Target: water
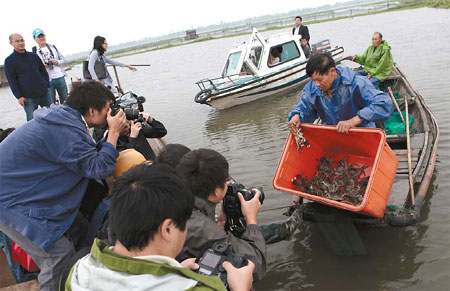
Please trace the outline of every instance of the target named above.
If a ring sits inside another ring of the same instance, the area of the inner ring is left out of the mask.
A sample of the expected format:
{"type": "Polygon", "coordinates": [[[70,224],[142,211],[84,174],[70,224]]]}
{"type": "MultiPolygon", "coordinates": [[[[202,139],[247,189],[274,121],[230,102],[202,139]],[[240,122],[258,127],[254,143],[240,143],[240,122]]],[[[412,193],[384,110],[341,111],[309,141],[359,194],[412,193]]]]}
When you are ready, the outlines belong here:
{"type": "MultiPolygon", "coordinates": [[[[361,257],[338,257],[334,255],[316,225],[305,222],[292,241],[267,246],[268,271],[264,279],[254,285],[257,290],[397,289],[420,290],[450,290],[450,205],[449,201],[450,183],[450,117],[448,113],[450,106],[450,10],[439,10],[424,8],[348,19],[309,26],[312,42],[327,38],[335,45],[343,45],[347,55],[362,54],[369,44],[373,31],[380,31],[392,47],[394,59],[407,76],[412,84],[424,97],[436,116],[440,126],[441,134],[436,169],[418,225],[405,228],[358,228],[368,253],[361,257]]],[[[287,114],[298,101],[299,90],[221,111],[194,103],[193,98],[198,90],[194,82],[206,77],[215,77],[220,74],[228,50],[234,45],[247,40],[249,35],[200,43],[126,57],[118,60],[132,64],[151,63],[151,68],[142,68],[135,73],[119,68],[121,84],[127,89],[147,97],[145,110],[164,123],[168,130],[167,142],[183,143],[191,148],[207,147],[219,151],[229,160],[231,175],[246,186],[259,185],[264,187],[267,197],[262,210],[289,204],[290,196],[273,190],[271,182],[287,136],[287,114]]],[[[18,126],[25,121],[25,115],[8,88],[0,89],[0,128],[18,126]]],[[[280,210],[260,212],[259,223],[284,220],[280,210]]],[[[69,72],[69,76],[79,76],[81,70],[77,68],[69,72]]],[[[263,35],[279,33],[272,31],[263,35]]]]}

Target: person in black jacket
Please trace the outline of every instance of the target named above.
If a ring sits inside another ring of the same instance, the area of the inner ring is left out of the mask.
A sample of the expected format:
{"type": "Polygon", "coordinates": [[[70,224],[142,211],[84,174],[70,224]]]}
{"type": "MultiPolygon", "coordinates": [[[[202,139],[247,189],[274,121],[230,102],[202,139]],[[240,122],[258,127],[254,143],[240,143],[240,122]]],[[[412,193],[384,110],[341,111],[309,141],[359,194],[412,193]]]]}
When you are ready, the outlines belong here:
{"type": "Polygon", "coordinates": [[[302,17],[300,16],[296,16],[295,21],[295,25],[292,29],[292,35],[301,35],[301,37],[306,39],[308,43],[308,46],[310,46],[309,42],[310,40],[310,36],[309,31],[307,26],[302,25],[302,17]]]}
{"type": "Polygon", "coordinates": [[[39,106],[43,107],[44,106],[49,107],[51,103],[48,93],[49,81],[49,76],[40,58],[36,54],[25,50],[25,43],[21,34],[14,33],[9,36],[10,44],[14,47],[14,52],[5,59],[5,71],[12,92],[17,99],[19,104],[24,108],[26,115],[27,121],[33,119],[33,113],[39,106]]]}
{"type": "Polygon", "coordinates": [[[140,112],[140,115],[147,121],[143,122],[137,122],[135,123],[131,120],[130,129],[126,134],[123,133],[120,135],[117,147],[118,151],[121,151],[125,149],[134,149],[141,153],[148,160],[155,160],[156,156],[150,145],[147,140],[147,138],[160,138],[164,137],[167,133],[165,126],[160,122],[153,118],[146,112],[140,112]]]}

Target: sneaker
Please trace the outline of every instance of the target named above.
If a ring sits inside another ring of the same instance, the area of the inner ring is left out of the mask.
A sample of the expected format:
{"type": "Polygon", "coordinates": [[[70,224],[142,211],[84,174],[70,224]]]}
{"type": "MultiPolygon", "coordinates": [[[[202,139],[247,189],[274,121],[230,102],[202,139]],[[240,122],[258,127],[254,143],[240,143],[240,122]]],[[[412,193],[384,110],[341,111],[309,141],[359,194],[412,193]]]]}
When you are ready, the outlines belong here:
{"type": "Polygon", "coordinates": [[[287,231],[287,240],[291,240],[296,229],[298,229],[301,223],[302,219],[302,213],[300,209],[296,209],[292,214],[290,218],[285,223],[287,231]]]}

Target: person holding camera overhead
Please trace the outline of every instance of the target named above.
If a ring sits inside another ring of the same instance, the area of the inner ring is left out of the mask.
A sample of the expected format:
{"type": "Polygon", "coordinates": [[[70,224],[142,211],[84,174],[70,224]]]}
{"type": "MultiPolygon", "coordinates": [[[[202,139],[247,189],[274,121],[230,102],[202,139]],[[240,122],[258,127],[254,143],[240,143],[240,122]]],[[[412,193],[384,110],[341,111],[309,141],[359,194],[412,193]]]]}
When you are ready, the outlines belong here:
{"type": "Polygon", "coordinates": [[[107,64],[115,66],[126,67],[132,71],[136,71],[135,67],[116,61],[110,59],[105,56],[106,50],[107,52],[108,44],[105,38],[101,36],[96,36],[94,39],[93,49],[89,55],[88,60],[88,64],[87,68],[89,75],[85,73],[87,73],[84,68],[84,78],[88,80],[91,79],[95,81],[103,83],[106,87],[110,88],[115,94],[116,90],[112,85],[113,81],[107,69],[107,64]]]}

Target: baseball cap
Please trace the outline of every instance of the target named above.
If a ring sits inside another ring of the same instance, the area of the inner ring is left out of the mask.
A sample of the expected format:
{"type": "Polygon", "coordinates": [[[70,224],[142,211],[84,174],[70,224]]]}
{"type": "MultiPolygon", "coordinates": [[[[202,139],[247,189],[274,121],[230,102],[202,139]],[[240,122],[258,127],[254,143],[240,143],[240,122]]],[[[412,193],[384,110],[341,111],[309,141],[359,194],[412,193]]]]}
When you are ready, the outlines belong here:
{"type": "Polygon", "coordinates": [[[43,35],[45,35],[44,31],[39,28],[38,28],[34,30],[32,34],[34,39],[36,37],[37,37],[42,34],[43,35]]]}

